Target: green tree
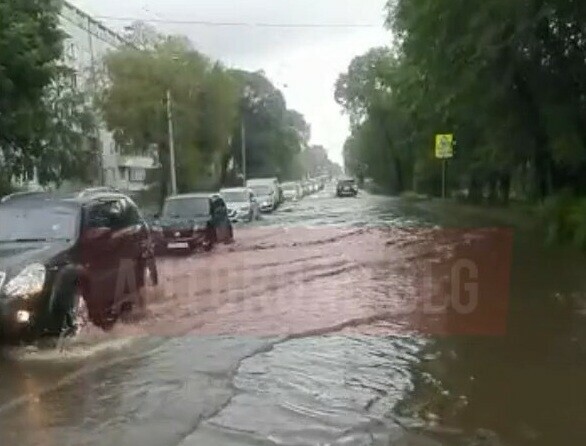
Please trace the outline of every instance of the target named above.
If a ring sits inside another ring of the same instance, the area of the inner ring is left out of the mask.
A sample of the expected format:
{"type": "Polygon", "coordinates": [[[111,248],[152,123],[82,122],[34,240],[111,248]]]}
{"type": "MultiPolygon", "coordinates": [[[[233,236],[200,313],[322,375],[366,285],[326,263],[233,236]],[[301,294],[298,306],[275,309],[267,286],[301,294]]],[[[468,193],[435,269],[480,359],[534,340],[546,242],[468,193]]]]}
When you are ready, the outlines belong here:
{"type": "MultiPolygon", "coordinates": [[[[113,131],[116,141],[125,153],[148,153],[151,147],[155,144],[162,165],[161,180],[161,200],[167,195],[169,180],[169,155],[166,95],[168,90],[172,98],[171,104],[175,134],[176,159],[178,190],[189,191],[199,187],[219,170],[222,154],[229,149],[229,138],[232,132],[237,98],[235,85],[231,77],[221,65],[212,63],[208,58],[195,50],[187,39],[181,36],[165,37],[151,35],[146,43],[140,48],[133,46],[124,47],[108,55],[105,61],[108,86],[102,93],[100,101],[108,127],[113,131]]],[[[142,35],[134,28],[129,33],[142,35]]]]}
{"type": "Polygon", "coordinates": [[[398,77],[399,61],[390,50],[383,48],[376,48],[353,60],[347,72],[341,75],[336,85],[335,99],[350,116],[352,136],[345,150],[350,171],[359,176],[370,176],[389,191],[400,192],[411,186],[414,155],[407,145],[412,136],[406,108],[402,107],[394,90],[391,86],[398,77]]]}
{"type": "MultiPolygon", "coordinates": [[[[486,194],[493,200],[507,201],[512,191],[517,195],[542,197],[569,186],[576,192],[586,192],[585,167],[586,146],[585,129],[586,30],[583,26],[585,6],[581,3],[569,0],[528,0],[516,2],[489,0],[480,3],[461,0],[389,0],[387,24],[395,37],[394,49],[375,49],[353,61],[348,70],[338,81],[336,97],[351,117],[353,132],[346,151],[354,163],[374,171],[382,164],[398,188],[409,187],[408,171],[412,172],[413,184],[420,184],[431,192],[438,192],[438,163],[432,159],[434,134],[447,132],[454,133],[458,143],[456,156],[450,163],[450,177],[467,188],[471,198],[480,199],[486,194]]],[[[380,170],[378,182],[390,181],[380,170]]]]}
{"type": "Polygon", "coordinates": [[[232,141],[232,156],[238,165],[242,167],[241,142],[241,134],[240,125],[244,121],[246,139],[247,157],[247,176],[278,177],[282,180],[298,178],[301,174],[297,157],[307,145],[312,131],[302,115],[296,111],[288,109],[282,92],[267,79],[261,71],[253,73],[237,70],[231,73],[239,86],[240,106],[240,114],[238,122],[234,129],[232,141]]]}
{"type": "Polygon", "coordinates": [[[328,175],[332,176],[341,174],[341,167],[329,159],[327,150],[322,145],[313,145],[308,147],[300,153],[301,162],[303,171],[303,176],[315,177],[323,175],[328,175]]]}
{"type": "Polygon", "coordinates": [[[89,97],[76,89],[70,82],[72,72],[64,66],[61,59],[64,35],[59,28],[59,14],[61,3],[54,1],[24,1],[0,0],[0,169],[6,187],[13,176],[30,177],[36,168],[41,183],[58,182],[68,178],[87,177],[88,171],[79,167],[88,165],[87,158],[93,156],[93,151],[83,135],[91,134],[94,128],[89,97]]]}

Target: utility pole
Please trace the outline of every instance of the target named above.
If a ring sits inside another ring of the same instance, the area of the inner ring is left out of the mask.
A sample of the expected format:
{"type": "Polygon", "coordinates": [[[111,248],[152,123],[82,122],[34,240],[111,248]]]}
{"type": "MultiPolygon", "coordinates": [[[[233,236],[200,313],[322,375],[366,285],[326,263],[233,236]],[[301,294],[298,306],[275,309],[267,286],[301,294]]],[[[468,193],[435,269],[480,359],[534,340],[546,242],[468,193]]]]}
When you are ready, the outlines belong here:
{"type": "Polygon", "coordinates": [[[242,162],[242,170],[243,182],[243,186],[246,186],[247,173],[246,164],[246,131],[245,127],[244,116],[242,116],[241,123],[241,140],[242,162]]]}
{"type": "Polygon", "coordinates": [[[167,91],[167,113],[168,127],[169,147],[170,163],[171,185],[171,191],[173,195],[177,195],[177,182],[176,178],[175,157],[174,137],[172,112],[171,93],[169,89],[167,91]]]}
{"type": "MultiPolygon", "coordinates": [[[[95,95],[98,90],[96,68],[96,64],[94,52],[94,48],[92,34],[92,21],[90,17],[87,17],[87,32],[90,61],[91,84],[92,94],[95,95]]],[[[90,139],[91,149],[95,148],[98,153],[98,181],[100,186],[106,185],[105,182],[104,148],[101,143],[99,131],[97,131],[95,135],[96,148],[93,145],[94,139],[90,139]]],[[[117,181],[115,177],[113,181],[117,181]]],[[[76,84],[75,88],[77,88],[76,84]]]]}

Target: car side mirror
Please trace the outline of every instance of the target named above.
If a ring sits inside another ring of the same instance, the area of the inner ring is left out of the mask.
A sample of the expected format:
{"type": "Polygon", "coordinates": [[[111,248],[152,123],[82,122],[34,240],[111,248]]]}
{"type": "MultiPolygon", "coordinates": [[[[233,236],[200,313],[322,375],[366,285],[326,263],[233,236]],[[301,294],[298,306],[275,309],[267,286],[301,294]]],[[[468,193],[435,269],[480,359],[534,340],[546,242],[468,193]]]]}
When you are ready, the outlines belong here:
{"type": "Polygon", "coordinates": [[[161,216],[160,213],[156,213],[155,215],[154,213],[153,219],[157,221],[160,220],[161,216]]]}

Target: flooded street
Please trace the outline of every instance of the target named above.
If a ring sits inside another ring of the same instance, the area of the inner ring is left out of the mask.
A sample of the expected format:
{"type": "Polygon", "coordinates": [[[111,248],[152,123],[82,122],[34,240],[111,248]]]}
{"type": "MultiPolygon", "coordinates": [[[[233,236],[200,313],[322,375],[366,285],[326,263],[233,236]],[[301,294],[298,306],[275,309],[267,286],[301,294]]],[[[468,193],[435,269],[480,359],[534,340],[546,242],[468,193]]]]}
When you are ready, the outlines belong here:
{"type": "Polygon", "coordinates": [[[91,329],[60,352],[53,349],[5,349],[0,360],[0,429],[3,445],[115,445],[170,446],[221,445],[586,445],[584,398],[586,394],[586,307],[581,308],[585,260],[573,252],[544,248],[532,232],[515,232],[514,242],[500,232],[498,220],[484,225],[478,216],[433,204],[409,204],[397,199],[360,194],[359,198],[337,199],[330,186],[320,193],[289,205],[253,224],[235,227],[236,242],[205,254],[166,257],[160,264],[163,285],[150,293],[149,315],[141,322],[117,326],[110,334],[91,329]],[[489,297],[480,319],[462,319],[453,314],[427,314],[411,301],[419,299],[426,264],[464,257],[486,260],[491,276],[480,283],[480,291],[489,297]],[[505,249],[507,240],[513,242],[512,254],[505,249]]]}

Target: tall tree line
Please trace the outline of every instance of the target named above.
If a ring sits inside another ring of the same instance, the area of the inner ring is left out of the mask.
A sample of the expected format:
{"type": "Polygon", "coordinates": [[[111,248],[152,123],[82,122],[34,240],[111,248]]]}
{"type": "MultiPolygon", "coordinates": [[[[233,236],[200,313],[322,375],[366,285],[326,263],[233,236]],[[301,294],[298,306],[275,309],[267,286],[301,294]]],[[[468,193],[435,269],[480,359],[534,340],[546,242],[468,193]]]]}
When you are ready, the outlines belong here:
{"type": "Polygon", "coordinates": [[[277,177],[283,180],[299,178],[304,175],[304,167],[299,158],[308,145],[312,130],[301,113],[288,109],[283,93],[269,81],[262,71],[252,72],[226,68],[196,50],[188,39],[182,36],[166,36],[158,33],[155,28],[143,23],[136,23],[127,29],[126,37],[130,44],[111,53],[106,57],[103,76],[106,80],[100,103],[108,126],[122,150],[128,153],[145,153],[156,146],[162,166],[159,182],[162,187],[160,199],[167,195],[169,180],[169,147],[166,94],[170,91],[175,138],[178,191],[183,192],[204,188],[216,189],[223,185],[241,185],[243,168],[242,145],[246,147],[246,172],[248,177],[257,176],[277,177]]]}
{"type": "Polygon", "coordinates": [[[75,74],[67,65],[64,49],[67,37],[60,27],[61,1],[26,1],[0,0],[0,195],[10,189],[14,178],[31,178],[35,172],[40,184],[58,184],[65,180],[76,179],[89,183],[99,181],[99,146],[90,142],[97,140],[100,121],[105,123],[123,154],[156,154],[162,166],[158,178],[150,178],[162,199],[169,191],[169,147],[166,92],[170,92],[175,134],[178,191],[189,191],[199,188],[215,188],[224,184],[241,184],[243,125],[247,150],[246,169],[249,176],[276,176],[283,180],[301,178],[307,171],[302,155],[309,146],[311,129],[301,113],[288,108],[283,93],[268,80],[264,73],[228,69],[197,50],[186,37],[163,35],[150,25],[138,22],[124,29],[127,45],[116,49],[94,65],[91,92],[75,82],[75,74]]]}
{"type": "Polygon", "coordinates": [[[390,0],[387,5],[387,24],[393,39],[387,48],[376,48],[354,59],[347,72],[340,76],[336,86],[336,98],[351,117],[352,133],[345,146],[345,157],[348,168],[372,177],[390,191],[399,192],[415,188],[421,192],[439,194],[441,173],[440,165],[433,155],[434,134],[453,133],[457,142],[455,158],[448,164],[451,189],[466,189],[469,199],[507,202],[511,196],[540,200],[566,189],[576,194],[585,194],[586,185],[586,3],[573,0],[488,0],[481,2],[462,0],[390,0]]]}

